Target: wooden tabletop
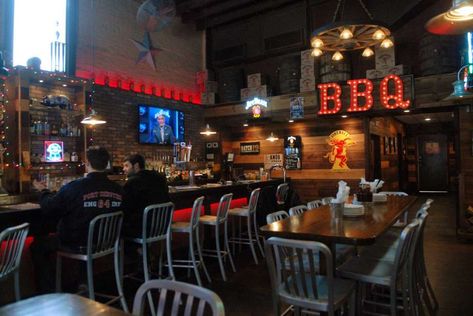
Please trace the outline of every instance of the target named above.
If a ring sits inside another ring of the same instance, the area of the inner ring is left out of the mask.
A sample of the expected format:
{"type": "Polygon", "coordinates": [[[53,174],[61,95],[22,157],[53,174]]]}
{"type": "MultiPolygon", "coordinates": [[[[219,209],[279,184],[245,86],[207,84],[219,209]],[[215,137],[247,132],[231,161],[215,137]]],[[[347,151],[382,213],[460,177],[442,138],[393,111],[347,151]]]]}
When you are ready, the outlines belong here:
{"type": "Polygon", "coordinates": [[[113,316],[122,316],[131,315],[120,310],[98,302],[74,294],[58,293],[37,296],[4,306],[5,307],[0,308],[0,315],[17,316],[41,316],[50,315],[73,316],[79,316],[83,315],[94,316],[102,315],[113,316]]]}
{"type": "Polygon", "coordinates": [[[364,245],[373,244],[377,238],[395,223],[400,216],[416,201],[417,197],[413,196],[388,196],[387,202],[379,203],[370,203],[365,206],[365,215],[358,217],[343,217],[343,219],[337,220],[332,219],[330,213],[330,207],[327,205],[314,209],[309,210],[298,216],[293,216],[283,220],[267,225],[260,227],[261,233],[267,237],[275,236],[294,239],[305,240],[313,240],[328,243],[338,243],[364,245]]]}

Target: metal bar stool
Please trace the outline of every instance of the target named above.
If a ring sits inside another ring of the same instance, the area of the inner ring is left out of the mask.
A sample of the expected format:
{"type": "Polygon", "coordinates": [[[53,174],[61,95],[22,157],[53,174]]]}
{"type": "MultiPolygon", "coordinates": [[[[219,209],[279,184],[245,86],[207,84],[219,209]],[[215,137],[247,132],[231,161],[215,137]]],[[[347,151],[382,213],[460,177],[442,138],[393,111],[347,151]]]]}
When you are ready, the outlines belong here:
{"type": "Polygon", "coordinates": [[[235,273],[236,271],[230,251],[228,240],[228,230],[227,226],[228,218],[228,212],[233,195],[231,192],[222,196],[219,203],[217,212],[217,216],[207,215],[201,216],[199,223],[206,225],[215,226],[215,235],[216,249],[203,249],[203,254],[207,256],[217,257],[218,259],[221,272],[223,280],[226,281],[227,280],[223,263],[223,258],[228,256],[232,269],[235,273]],[[221,225],[224,225],[224,249],[222,250],[220,245],[220,241],[219,234],[221,225]]]}
{"type": "Polygon", "coordinates": [[[7,228],[0,233],[0,280],[4,280],[13,274],[14,278],[14,284],[15,296],[16,302],[20,300],[19,268],[20,267],[21,257],[25,242],[29,228],[29,223],[24,223],[17,226],[7,228]]]}
{"type": "Polygon", "coordinates": [[[195,274],[196,280],[200,287],[202,284],[198,268],[201,265],[207,278],[210,283],[211,279],[207,270],[202,256],[202,252],[200,243],[199,230],[199,221],[201,213],[202,206],[204,199],[204,195],[196,199],[193,204],[192,212],[190,222],[176,222],[172,223],[171,228],[171,232],[181,233],[185,233],[189,234],[189,252],[190,260],[173,260],[173,268],[182,268],[193,269],[195,274]],[[194,248],[197,243],[197,253],[199,257],[198,262],[196,259],[195,248],[194,248]]]}
{"type": "Polygon", "coordinates": [[[241,226],[240,229],[240,233],[239,237],[234,237],[234,228],[233,231],[233,236],[230,240],[231,243],[236,244],[245,244],[250,246],[255,263],[258,264],[258,259],[255,250],[254,244],[256,243],[263,257],[264,257],[264,252],[262,246],[260,242],[260,238],[258,234],[258,230],[256,222],[256,211],[259,197],[261,190],[260,188],[255,188],[251,193],[249,200],[249,205],[246,207],[229,209],[228,214],[236,218],[246,217],[247,225],[247,230],[248,238],[243,238],[241,235],[241,226]]]}
{"type": "Polygon", "coordinates": [[[289,188],[289,187],[288,183],[283,183],[279,185],[278,186],[276,192],[276,202],[278,206],[279,209],[285,209],[285,202],[288,194],[289,188]]]}
{"type": "Polygon", "coordinates": [[[95,300],[95,296],[101,296],[112,299],[105,304],[110,304],[120,299],[123,310],[128,312],[128,308],[124,296],[122,285],[122,281],[120,265],[120,235],[123,218],[123,212],[114,212],[96,216],[90,223],[88,233],[87,246],[84,253],[79,251],[75,252],[68,249],[62,249],[57,252],[56,275],[56,291],[61,293],[62,257],[78,260],[85,261],[87,268],[87,275],[88,295],[90,299],[95,300]],[[115,279],[119,296],[112,296],[103,294],[95,293],[94,289],[93,272],[93,260],[114,254],[114,265],[115,279]]]}

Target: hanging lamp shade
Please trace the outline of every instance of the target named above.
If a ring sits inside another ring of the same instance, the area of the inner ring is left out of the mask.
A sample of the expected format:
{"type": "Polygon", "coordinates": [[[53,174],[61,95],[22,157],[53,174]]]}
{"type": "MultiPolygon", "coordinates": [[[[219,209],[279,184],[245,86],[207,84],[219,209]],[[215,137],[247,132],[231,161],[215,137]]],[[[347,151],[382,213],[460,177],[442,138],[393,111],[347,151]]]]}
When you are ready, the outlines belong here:
{"type": "Polygon", "coordinates": [[[209,125],[210,124],[206,124],[206,128],[202,131],[200,131],[200,134],[205,135],[213,135],[217,133],[217,132],[211,129],[209,125]]]}
{"type": "Polygon", "coordinates": [[[453,100],[466,97],[472,97],[473,93],[469,92],[470,91],[465,90],[465,81],[460,78],[460,76],[463,70],[468,67],[473,65],[470,64],[469,64],[462,66],[457,73],[457,80],[452,83],[454,91],[447,97],[443,100],[453,100]]]}
{"type": "Polygon", "coordinates": [[[81,122],[81,124],[90,125],[96,125],[105,124],[106,122],[105,120],[100,117],[94,109],[92,109],[90,115],[84,118],[81,122]]]}
{"type": "Polygon", "coordinates": [[[452,0],[452,7],[447,11],[430,19],[426,24],[425,27],[430,33],[441,35],[452,35],[463,34],[470,31],[473,31],[473,0],[452,0]]]}
{"type": "Polygon", "coordinates": [[[271,132],[269,137],[265,139],[272,142],[273,142],[279,139],[277,136],[275,136],[273,132],[271,132]]]}

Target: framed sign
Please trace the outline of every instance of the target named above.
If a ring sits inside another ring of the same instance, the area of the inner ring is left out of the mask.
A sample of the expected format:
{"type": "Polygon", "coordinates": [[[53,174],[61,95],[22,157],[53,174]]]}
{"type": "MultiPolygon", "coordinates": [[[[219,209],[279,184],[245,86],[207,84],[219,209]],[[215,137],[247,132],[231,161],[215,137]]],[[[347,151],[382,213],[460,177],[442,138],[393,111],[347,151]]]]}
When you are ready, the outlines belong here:
{"type": "Polygon", "coordinates": [[[255,155],[260,153],[260,142],[246,142],[244,143],[240,143],[240,154],[243,155],[248,155],[255,154],[255,155]]]}
{"type": "Polygon", "coordinates": [[[290,119],[300,119],[304,118],[304,98],[302,97],[294,97],[290,99],[290,119]]]}
{"type": "Polygon", "coordinates": [[[268,169],[274,165],[278,164],[279,165],[283,165],[283,154],[268,154],[264,155],[264,169],[268,170],[268,169]]]}

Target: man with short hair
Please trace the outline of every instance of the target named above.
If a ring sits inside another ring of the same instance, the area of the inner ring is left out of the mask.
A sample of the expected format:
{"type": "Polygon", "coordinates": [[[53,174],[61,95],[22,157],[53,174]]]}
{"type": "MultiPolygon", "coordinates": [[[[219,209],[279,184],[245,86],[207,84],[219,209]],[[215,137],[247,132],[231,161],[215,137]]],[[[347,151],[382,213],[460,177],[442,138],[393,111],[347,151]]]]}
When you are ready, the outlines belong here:
{"type": "Polygon", "coordinates": [[[123,231],[125,236],[134,237],[141,237],[142,233],[142,222],[143,212],[146,206],[153,204],[164,203],[170,201],[166,177],[162,174],[149,170],[145,170],[145,161],[144,157],[138,154],[132,154],[125,158],[123,165],[123,169],[128,178],[127,182],[124,186],[124,198],[123,205],[125,216],[123,231]]]}
{"type": "Polygon", "coordinates": [[[175,141],[175,137],[171,126],[167,125],[165,119],[165,115],[161,112],[159,112],[155,114],[155,119],[157,119],[158,124],[154,127],[152,132],[153,134],[153,142],[160,144],[170,144],[172,145],[175,141]]]}
{"type": "Polygon", "coordinates": [[[109,180],[105,171],[110,159],[109,153],[102,147],[91,147],[86,152],[87,160],[86,167],[87,175],[65,185],[55,194],[51,193],[43,182],[33,181],[33,185],[36,189],[41,191],[40,202],[43,215],[58,218],[57,235],[40,238],[36,238],[31,248],[33,259],[35,263],[36,274],[40,291],[45,292],[53,290],[54,276],[53,272],[55,264],[50,260],[50,256],[60,247],[65,247],[74,251],[84,251],[87,243],[89,225],[93,218],[101,214],[122,210],[123,190],[119,184],[109,180]]]}

